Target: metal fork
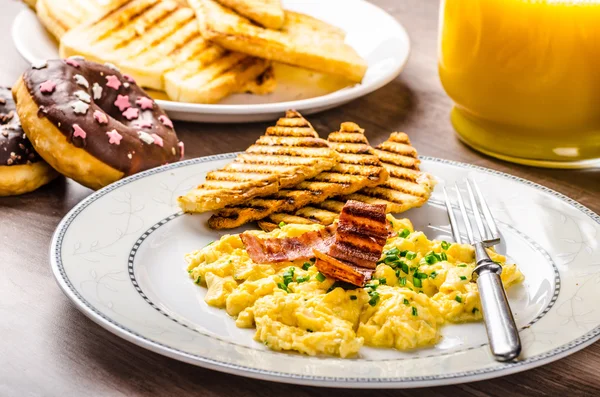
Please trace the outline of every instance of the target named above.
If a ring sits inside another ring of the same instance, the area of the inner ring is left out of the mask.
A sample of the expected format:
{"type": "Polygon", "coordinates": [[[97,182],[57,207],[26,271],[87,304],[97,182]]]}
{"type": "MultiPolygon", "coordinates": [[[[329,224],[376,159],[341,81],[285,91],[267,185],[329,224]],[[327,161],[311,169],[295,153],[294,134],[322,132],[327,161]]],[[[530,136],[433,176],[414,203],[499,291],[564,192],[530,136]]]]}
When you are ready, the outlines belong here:
{"type": "MultiPolygon", "coordinates": [[[[489,208],[477,184],[473,181],[474,190],[469,179],[466,184],[471,209],[474,216],[479,235],[475,237],[473,228],[469,219],[464,200],[457,184],[455,184],[455,188],[458,204],[467,233],[468,241],[475,249],[476,261],[477,265],[473,272],[472,277],[477,283],[481,301],[483,315],[491,350],[496,360],[503,362],[513,360],[520,354],[521,344],[517,328],[502,284],[500,275],[502,271],[502,266],[491,260],[485,248],[493,246],[500,243],[500,237],[497,226],[489,208]],[[485,219],[485,224],[482,218],[479,207],[485,219]]],[[[463,243],[458,223],[448,193],[444,187],[445,202],[450,221],[453,237],[457,243],[463,243]]]]}

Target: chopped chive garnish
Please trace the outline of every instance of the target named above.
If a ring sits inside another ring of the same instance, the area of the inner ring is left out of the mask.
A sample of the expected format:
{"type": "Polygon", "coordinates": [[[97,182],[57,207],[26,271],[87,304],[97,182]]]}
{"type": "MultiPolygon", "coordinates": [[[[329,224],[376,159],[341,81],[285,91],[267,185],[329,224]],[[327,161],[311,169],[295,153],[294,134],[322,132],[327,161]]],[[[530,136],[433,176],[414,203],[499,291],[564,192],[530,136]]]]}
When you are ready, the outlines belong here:
{"type": "Polygon", "coordinates": [[[458,295],[455,297],[455,300],[460,303],[462,303],[462,297],[458,295]]]}
{"type": "Polygon", "coordinates": [[[193,269],[189,270],[188,269],[188,273],[192,273],[193,271],[193,269]]]}
{"type": "Polygon", "coordinates": [[[463,263],[464,264],[458,264],[457,267],[467,267],[467,265],[463,263]]]}
{"type": "Polygon", "coordinates": [[[370,296],[369,305],[373,306],[377,305],[378,302],[380,298],[380,294],[375,291],[373,291],[369,293],[370,296]]]}
{"type": "Polygon", "coordinates": [[[477,313],[478,311],[479,313],[479,309],[477,308],[473,308],[472,311],[473,314],[477,313]]]}
{"type": "Polygon", "coordinates": [[[467,280],[467,277],[465,276],[460,276],[460,279],[463,280],[467,280]]]}
{"type": "Polygon", "coordinates": [[[443,250],[447,250],[450,246],[449,242],[443,241],[441,242],[441,246],[443,250]]]}
{"type": "Polygon", "coordinates": [[[295,267],[289,267],[289,268],[285,270],[282,276],[284,285],[290,285],[288,284],[294,281],[294,279],[295,267]]]}
{"type": "Polygon", "coordinates": [[[306,276],[301,276],[296,278],[296,282],[298,283],[302,283],[307,281],[310,280],[310,275],[304,275],[306,276]]]}
{"type": "Polygon", "coordinates": [[[422,287],[422,283],[421,279],[417,278],[418,277],[413,277],[413,285],[418,288],[420,288],[422,287]]]}
{"type": "Polygon", "coordinates": [[[387,279],[385,278],[379,278],[378,281],[379,279],[379,284],[382,285],[388,284],[387,283],[387,279]]]}
{"type": "Polygon", "coordinates": [[[308,262],[304,262],[303,266],[302,264],[302,269],[306,271],[307,270],[312,266],[312,263],[308,262]]]}
{"type": "Polygon", "coordinates": [[[200,284],[201,280],[201,276],[198,276],[196,280],[195,281],[196,284],[200,284]]]}
{"type": "Polygon", "coordinates": [[[416,307],[412,307],[412,315],[414,316],[418,316],[418,312],[416,307]]]}
{"type": "Polygon", "coordinates": [[[398,269],[396,271],[395,269],[395,274],[396,278],[400,279],[398,278],[400,278],[401,271],[402,270],[398,269]]]}
{"type": "Polygon", "coordinates": [[[404,262],[402,262],[404,261],[400,262],[400,266],[402,271],[407,274],[409,273],[409,269],[408,265],[404,262]]]}
{"type": "Polygon", "coordinates": [[[406,256],[409,251],[407,250],[402,250],[401,252],[400,250],[399,256],[402,257],[406,257],[406,256]]]}
{"type": "Polygon", "coordinates": [[[389,256],[398,255],[400,252],[400,250],[396,247],[393,248],[385,252],[384,253],[385,256],[389,256]]]}
{"type": "Polygon", "coordinates": [[[210,242],[206,245],[204,246],[207,247],[213,244],[215,241],[212,241],[210,242]]]}
{"type": "Polygon", "coordinates": [[[406,254],[406,258],[410,260],[412,260],[416,258],[417,254],[415,252],[409,251],[406,254]]]}
{"type": "Polygon", "coordinates": [[[428,274],[424,273],[421,273],[417,271],[417,272],[414,273],[414,277],[420,279],[424,279],[428,278],[428,274]]]}
{"type": "Polygon", "coordinates": [[[399,231],[398,236],[402,238],[406,238],[411,233],[410,230],[405,228],[400,233],[399,231]]]}
{"type": "Polygon", "coordinates": [[[391,264],[400,260],[399,256],[397,255],[388,255],[390,256],[386,256],[383,261],[386,264],[391,264]]]}
{"type": "Polygon", "coordinates": [[[441,260],[446,261],[448,260],[447,254],[444,252],[443,252],[440,254],[441,260]]]}
{"type": "Polygon", "coordinates": [[[399,280],[399,284],[402,286],[406,286],[406,277],[401,277],[399,280]]]}
{"type": "Polygon", "coordinates": [[[278,226],[280,227],[278,228],[282,228],[282,227],[286,226],[286,223],[282,221],[283,222],[280,222],[278,226]]]}
{"type": "Polygon", "coordinates": [[[409,305],[410,303],[408,299],[404,298],[403,301],[403,302],[405,305],[409,305]]]}
{"type": "Polygon", "coordinates": [[[357,296],[355,295],[351,295],[350,298],[350,300],[357,300],[357,296]]]}
{"type": "Polygon", "coordinates": [[[435,279],[437,277],[437,273],[436,271],[432,271],[434,272],[430,273],[429,277],[432,279],[435,279]]]}
{"type": "Polygon", "coordinates": [[[283,283],[278,283],[277,286],[281,289],[287,292],[289,292],[288,286],[283,283]]]}
{"type": "Polygon", "coordinates": [[[316,275],[316,279],[320,282],[322,282],[326,280],[326,276],[324,275],[320,272],[316,275]]]}
{"type": "Polygon", "coordinates": [[[427,263],[431,265],[441,260],[442,259],[441,256],[434,252],[429,252],[424,258],[427,263]]]}

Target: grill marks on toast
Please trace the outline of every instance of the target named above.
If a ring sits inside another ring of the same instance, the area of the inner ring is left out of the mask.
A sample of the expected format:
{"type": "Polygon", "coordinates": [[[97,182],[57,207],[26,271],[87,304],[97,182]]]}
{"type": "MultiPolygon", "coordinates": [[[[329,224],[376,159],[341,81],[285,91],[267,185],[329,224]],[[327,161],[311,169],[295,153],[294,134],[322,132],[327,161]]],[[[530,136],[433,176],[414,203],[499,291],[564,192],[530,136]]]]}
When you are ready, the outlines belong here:
{"type": "MultiPolygon", "coordinates": [[[[249,222],[261,219],[277,211],[290,212],[297,210],[309,204],[318,203],[337,195],[353,193],[366,186],[375,186],[381,184],[387,177],[387,173],[378,160],[364,135],[364,130],[354,123],[343,123],[338,132],[331,133],[328,138],[328,148],[322,147],[323,141],[308,137],[303,138],[307,143],[315,146],[303,150],[316,156],[325,156],[325,151],[333,149],[339,154],[339,162],[330,169],[315,175],[310,179],[301,182],[289,189],[283,189],[268,197],[256,198],[237,206],[225,208],[220,211],[209,219],[209,227],[217,229],[227,229],[237,227],[249,222]]],[[[286,143],[286,146],[268,146],[268,152],[277,155],[294,150],[295,140],[282,136],[280,130],[276,128],[270,131],[276,136],[261,137],[258,142],[270,144],[286,143]]],[[[247,152],[253,153],[255,150],[252,146],[247,152]]]]}
{"type": "Polygon", "coordinates": [[[245,152],[241,154],[231,163],[219,170],[207,174],[205,183],[178,199],[182,209],[187,212],[203,212],[222,208],[228,205],[240,204],[254,197],[275,194],[281,188],[290,187],[333,167],[337,162],[339,157],[336,152],[329,148],[325,140],[320,139],[310,123],[295,111],[288,111],[284,118],[280,118],[275,126],[267,129],[266,135],[261,138],[245,152]],[[267,144],[272,136],[287,138],[280,147],[267,144]],[[317,146],[318,152],[312,151],[317,146]],[[294,144],[289,146],[284,144],[294,144]]]}
{"type": "Polygon", "coordinates": [[[385,204],[387,213],[394,213],[403,212],[409,209],[423,205],[429,198],[435,185],[433,178],[419,169],[420,163],[416,149],[412,147],[408,136],[404,133],[394,132],[389,139],[375,148],[374,152],[381,161],[383,166],[389,174],[389,178],[379,186],[365,188],[353,194],[336,197],[311,206],[307,206],[291,214],[282,212],[270,215],[268,219],[258,225],[262,228],[267,229],[282,222],[287,223],[318,223],[326,225],[331,225],[338,216],[347,200],[355,200],[370,204],[385,204]]]}
{"type": "Polygon", "coordinates": [[[272,74],[264,73],[271,67],[268,61],[229,51],[204,39],[200,33],[195,15],[192,9],[184,6],[174,0],[131,0],[109,12],[96,21],[71,31],[61,40],[61,56],[83,55],[90,60],[101,62],[111,62],[135,77],[140,85],[148,88],[166,91],[171,99],[180,101],[210,103],[215,102],[234,92],[262,90],[264,94],[274,87],[272,74]],[[262,81],[255,82],[260,76],[262,81]]]}

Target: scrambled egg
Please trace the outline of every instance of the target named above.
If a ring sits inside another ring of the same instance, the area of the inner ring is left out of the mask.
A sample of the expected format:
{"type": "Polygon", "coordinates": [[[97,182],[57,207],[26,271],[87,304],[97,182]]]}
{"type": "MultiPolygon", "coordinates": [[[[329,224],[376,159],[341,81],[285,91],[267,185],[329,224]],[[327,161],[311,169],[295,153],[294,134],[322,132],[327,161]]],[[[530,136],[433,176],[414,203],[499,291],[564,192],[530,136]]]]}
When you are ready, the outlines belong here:
{"type": "MultiPolygon", "coordinates": [[[[325,354],[347,357],[357,354],[363,345],[404,350],[436,344],[440,338],[440,329],[443,324],[482,320],[477,285],[469,281],[475,265],[474,251],[471,246],[428,240],[422,232],[415,232],[409,220],[388,216],[398,236],[388,240],[372,280],[362,289],[323,276],[310,261],[283,262],[278,264],[258,264],[253,262],[246,251],[239,235],[227,235],[200,250],[186,255],[189,275],[197,284],[208,287],[205,300],[209,305],[225,309],[234,318],[238,327],[245,328],[256,327],[255,339],[273,349],[281,351],[291,350],[310,355],[325,354]]],[[[319,225],[301,225],[289,224],[269,233],[253,231],[259,237],[295,237],[323,227],[319,225]]],[[[505,264],[506,257],[489,250],[490,257],[503,265],[502,280],[506,288],[523,280],[523,275],[514,264],[505,264]]]]}

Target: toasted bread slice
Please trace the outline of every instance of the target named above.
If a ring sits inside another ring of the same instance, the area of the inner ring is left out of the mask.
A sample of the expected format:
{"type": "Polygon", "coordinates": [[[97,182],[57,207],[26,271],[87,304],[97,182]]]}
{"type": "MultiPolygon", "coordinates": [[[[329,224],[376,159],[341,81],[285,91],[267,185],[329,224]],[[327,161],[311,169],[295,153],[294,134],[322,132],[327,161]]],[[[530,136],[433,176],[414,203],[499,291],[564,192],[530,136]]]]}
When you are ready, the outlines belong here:
{"type": "Polygon", "coordinates": [[[273,29],[280,29],[284,22],[285,18],[283,9],[280,0],[217,0],[223,5],[232,9],[243,16],[261,25],[266,28],[273,29]]]}
{"type": "Polygon", "coordinates": [[[396,213],[403,212],[411,208],[422,206],[429,199],[436,182],[430,174],[420,171],[419,166],[420,162],[415,148],[411,146],[409,138],[405,133],[394,132],[389,139],[374,149],[375,154],[379,157],[390,176],[384,183],[375,187],[367,187],[353,194],[337,197],[312,206],[307,206],[291,214],[281,213],[273,214],[262,224],[261,228],[270,228],[271,224],[288,223],[318,223],[326,225],[332,224],[338,217],[344,205],[347,200],[356,200],[371,204],[385,204],[387,213],[396,213]]]}
{"type": "Polygon", "coordinates": [[[73,29],[61,39],[60,52],[61,57],[81,55],[90,60],[102,63],[109,62],[119,67],[121,71],[134,77],[139,85],[152,89],[165,91],[172,100],[187,102],[208,103],[216,102],[229,94],[254,89],[248,85],[258,78],[265,80],[265,72],[271,66],[268,61],[229,51],[202,38],[193,11],[174,0],[130,0],[90,23],[73,29]]]}
{"type": "Polygon", "coordinates": [[[259,220],[278,211],[291,212],[309,204],[317,203],[337,195],[353,193],[367,186],[377,186],[387,179],[388,175],[373,151],[364,135],[364,130],[354,123],[342,123],[340,131],[331,133],[328,138],[329,146],[339,153],[339,163],[329,171],[322,172],[311,179],[300,183],[292,188],[281,190],[271,196],[256,198],[237,206],[227,207],[223,209],[209,219],[209,227],[216,229],[227,229],[237,227],[249,222],[259,220]]]}
{"type": "Polygon", "coordinates": [[[339,157],[326,141],[320,138],[308,121],[295,111],[288,111],[284,118],[279,119],[276,125],[267,129],[266,134],[262,136],[251,146],[231,163],[220,170],[208,173],[204,183],[178,199],[181,208],[187,212],[204,212],[223,208],[228,205],[236,205],[254,197],[272,195],[281,188],[290,187],[334,167],[337,163],[339,157]]]}
{"type": "Polygon", "coordinates": [[[230,50],[242,52],[262,58],[295,65],[330,74],[341,75],[354,82],[361,82],[367,68],[367,64],[352,47],[344,43],[345,33],[341,30],[309,16],[289,11],[285,11],[285,21],[280,30],[264,29],[213,0],[188,0],[196,12],[202,33],[208,39],[217,43],[230,50]]]}
{"type": "Polygon", "coordinates": [[[126,2],[128,0],[39,0],[36,2],[26,1],[30,6],[35,7],[38,18],[48,31],[59,41],[68,31],[89,21],[126,2]]]}

